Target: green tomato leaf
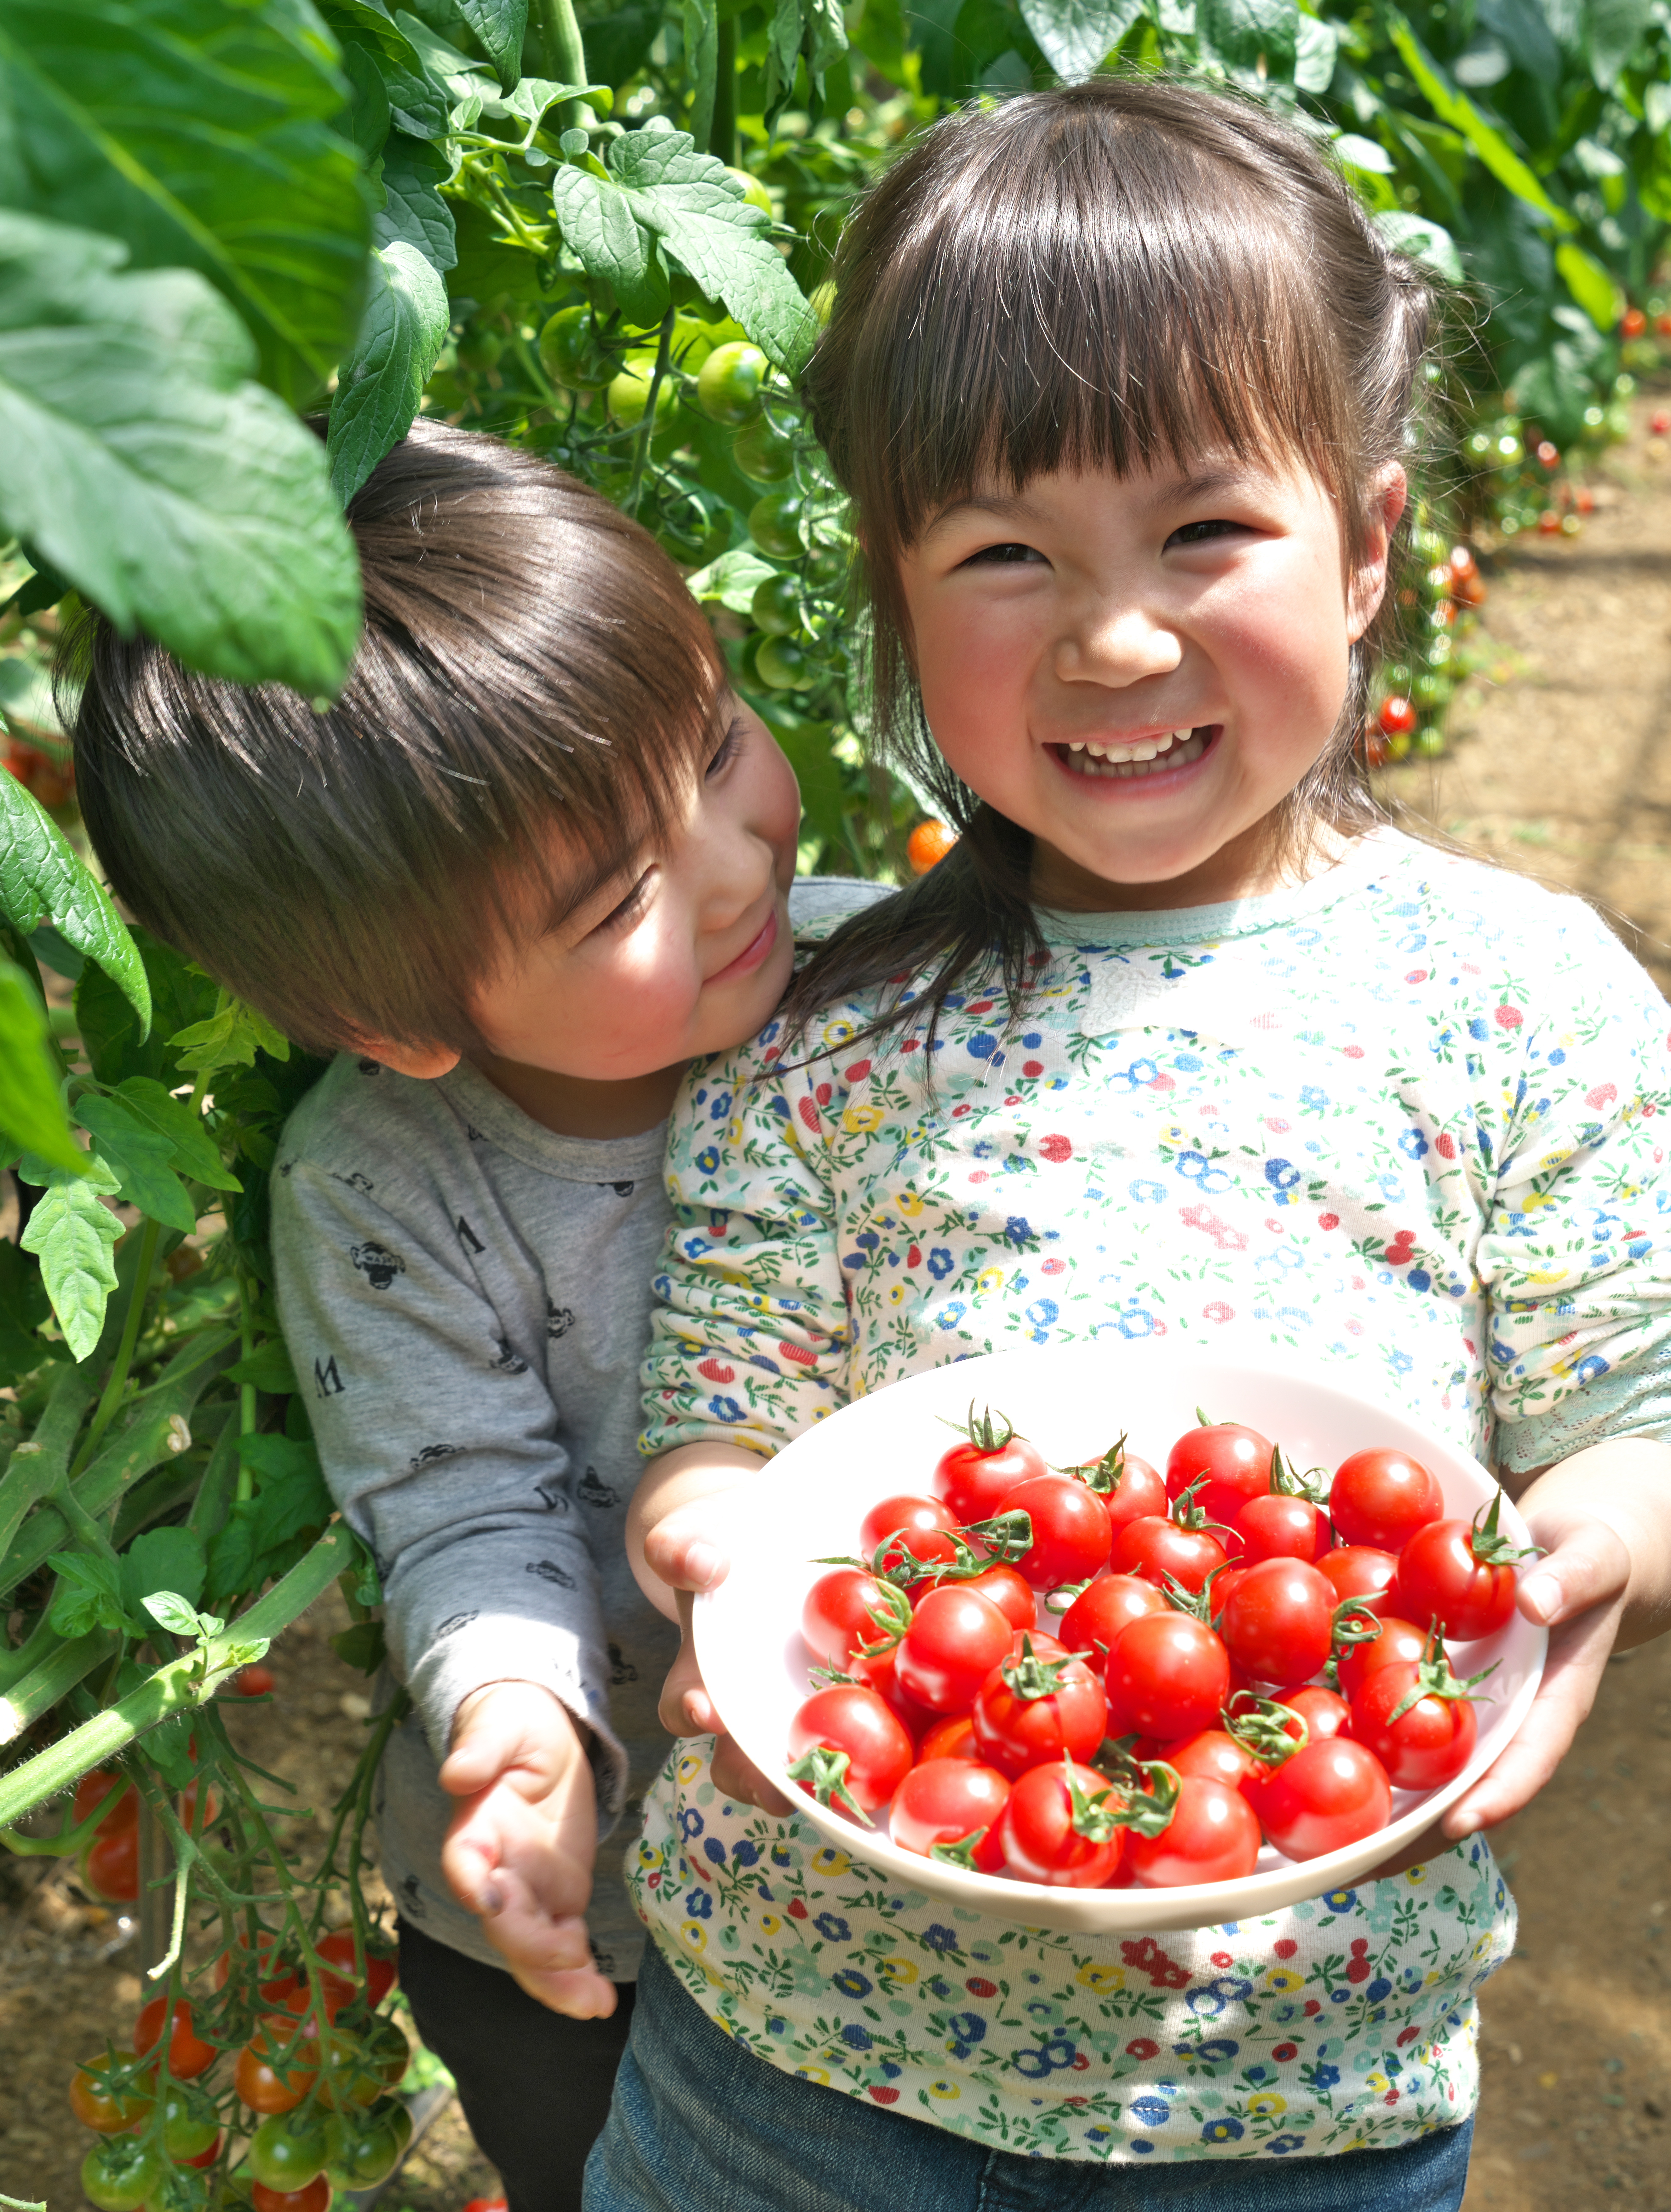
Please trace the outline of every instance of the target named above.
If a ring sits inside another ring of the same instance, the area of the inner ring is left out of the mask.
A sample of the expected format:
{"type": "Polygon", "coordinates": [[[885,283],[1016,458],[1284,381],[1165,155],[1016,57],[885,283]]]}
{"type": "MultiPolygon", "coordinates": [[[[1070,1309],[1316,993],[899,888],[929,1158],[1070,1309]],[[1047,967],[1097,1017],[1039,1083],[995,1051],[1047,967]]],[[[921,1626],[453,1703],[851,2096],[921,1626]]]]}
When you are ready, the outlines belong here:
{"type": "Polygon", "coordinates": [[[496,68],[502,85],[508,90],[517,82],[527,21],[528,0],[455,0],[458,10],[496,68]]]}
{"type": "Polygon", "coordinates": [[[1394,249],[1428,264],[1449,281],[1459,284],[1464,281],[1464,270],[1455,243],[1449,231],[1435,222],[1414,214],[1401,210],[1385,210],[1372,216],[1373,223],[1394,249]]]}
{"type": "Polygon", "coordinates": [[[59,1577],[49,1608],[49,1625],[56,1634],[72,1640],[94,1629],[121,1630],[127,1626],[122,1599],[120,1565],[113,1557],[70,1553],[52,1555],[46,1563],[59,1577]]]}
{"type": "Polygon", "coordinates": [[[441,83],[454,103],[483,95],[492,74],[487,64],[460,53],[413,14],[397,9],[393,15],[398,28],[405,35],[428,74],[441,83]]]}
{"type": "Polygon", "coordinates": [[[1336,157],[1349,167],[1376,175],[1388,175],[1394,173],[1395,165],[1391,157],[1379,143],[1352,133],[1343,133],[1332,143],[1336,157]]]}
{"type": "Polygon", "coordinates": [[[271,1395],[294,1395],[300,1388],[289,1352],[283,1340],[275,1337],[225,1370],[228,1380],[238,1384],[248,1383],[271,1395]]]}
{"type": "MultiPolygon", "coordinates": [[[[3,525],[33,544],[126,634],[141,626],[190,665],[239,681],[282,680],[312,696],[338,688],[357,637],[361,601],[355,554],[327,483],[318,441],[280,401],[248,380],[254,349],[234,312],[191,270],[118,274],[126,250],[116,240],[15,215],[0,213],[0,448],[8,457],[0,495],[3,525]]],[[[63,912],[52,912],[56,925],[77,943],[63,912]]]]}
{"type": "Polygon", "coordinates": [[[149,1216],[187,1235],[197,1227],[197,1210],[181,1179],[173,1170],[173,1142],[131,1110],[119,1098],[91,1092],[77,1101],[76,1117],[94,1138],[99,1155],[120,1177],[120,1195],[149,1216]]]}
{"type": "Polygon", "coordinates": [[[171,1164],[175,1171],[218,1190],[236,1193],[242,1188],[237,1177],[228,1170],[201,1119],[185,1100],[173,1097],[160,1082],[144,1077],[129,1077],[118,1085],[116,1095],[134,1115],[167,1139],[172,1147],[171,1164]]]}
{"type": "Polygon", "coordinates": [[[254,1066],[257,1050],[264,1051],[280,1060],[289,1060],[289,1043],[245,1002],[229,997],[216,1013],[177,1032],[167,1041],[177,1052],[180,1070],[193,1073],[240,1065],[254,1066]]]}
{"type": "Polygon", "coordinates": [[[1233,76],[1244,83],[1292,82],[1301,21],[1296,0],[1198,0],[1195,27],[1203,48],[1224,63],[1233,76]]]}
{"type": "Polygon", "coordinates": [[[357,1623],[330,1638],[331,1648],[344,1663],[368,1675],[374,1675],[381,1666],[386,1655],[384,1626],[380,1619],[357,1623]]]}
{"type": "MultiPolygon", "coordinates": [[[[141,1597],[139,1602],[144,1612],[163,1627],[177,1636],[196,1638],[198,1633],[198,1616],[194,1607],[178,1593],[168,1589],[158,1589],[141,1597]]],[[[159,1533],[188,1534],[185,1530],[159,1533]]],[[[199,1543],[199,1574],[202,1571],[201,1547],[199,1543]]]]}
{"type": "Polygon", "coordinates": [[[553,177],[554,205],[565,239],[590,274],[611,283],[629,319],[642,327],[659,319],[667,305],[666,280],[654,249],[665,248],[709,298],[719,300],[777,368],[792,375],[799,371],[817,335],[817,317],[767,236],[769,221],[717,160],[696,150],[689,134],[631,132],[611,143],[605,177],[578,166],[564,167],[553,177]]]}
{"type": "Polygon", "coordinates": [[[688,590],[700,600],[716,600],[736,613],[749,614],[753,597],[760,584],[781,572],[776,566],[746,550],[738,549],[725,553],[686,579],[688,590]]]}
{"type": "Polygon", "coordinates": [[[374,56],[357,43],[349,42],[343,49],[343,70],[351,88],[348,116],[350,137],[370,162],[379,155],[391,127],[391,106],[380,70],[374,56]]]}
{"type": "MultiPolygon", "coordinates": [[[[151,1011],[150,989],[140,953],[105,889],[77,854],[47,812],[12,775],[0,774],[0,913],[22,935],[30,936],[49,919],[60,935],[87,959],[91,959],[119,989],[137,1015],[142,1036],[149,1028],[151,1011]]],[[[0,420],[6,416],[6,395],[0,386],[0,420]]]]}
{"type": "Polygon", "coordinates": [[[1437,117],[1466,137],[1482,163],[1513,195],[1547,216],[1559,232],[1570,233],[1577,228],[1575,219],[1550,198],[1534,173],[1498,131],[1486,120],[1465,94],[1450,84],[1415,37],[1407,22],[1395,13],[1388,15],[1391,40],[1437,117]]]}
{"type": "Polygon", "coordinates": [[[441,79],[428,69],[416,46],[380,0],[321,0],[319,14],[343,41],[345,57],[350,45],[357,46],[375,58],[395,127],[422,140],[444,138],[447,132],[451,99],[441,79]]]}
{"type": "Polygon", "coordinates": [[[166,1089],[180,1082],[165,1041],[184,1024],[206,1013],[216,1004],[216,987],[172,949],[136,927],[131,936],[143,966],[155,1012],[150,1030],[143,1032],[133,1008],[99,967],[88,965],[76,986],[75,1002],[77,1032],[97,1081],[112,1087],[131,1074],[167,1079],[166,1089]]]}
{"type": "Polygon", "coordinates": [[[1654,17],[1653,0],[1587,0],[1584,10],[1592,73],[1598,88],[1609,92],[1654,17]]]}
{"type": "Polygon", "coordinates": [[[799,60],[805,56],[815,121],[822,110],[824,75],[829,64],[848,52],[848,41],[844,15],[838,0],[779,0],[769,27],[763,98],[765,122],[771,131],[793,95],[799,60]]]}
{"type": "Polygon", "coordinates": [[[606,114],[613,101],[613,93],[608,86],[568,84],[543,78],[524,78],[503,98],[485,97],[480,101],[480,115],[494,118],[507,118],[520,120],[527,125],[527,137],[530,140],[550,108],[556,104],[574,99],[586,99],[606,114]]]}
{"type": "Polygon", "coordinates": [[[22,1249],[39,1257],[43,1284],[73,1358],[79,1361],[88,1357],[98,1342],[108,1297],[117,1280],[112,1254],[123,1232],[121,1222],[100,1200],[118,1188],[116,1176],[95,1157],[83,1154],[79,1174],[52,1164],[35,1154],[25,1153],[16,1170],[21,1180],[43,1188],[21,1241],[22,1249]]]}
{"type": "Polygon", "coordinates": [[[11,653],[0,657],[0,715],[12,729],[25,724],[52,737],[63,738],[64,734],[56,712],[50,675],[46,668],[22,653],[11,653]]]}
{"type": "Polygon", "coordinates": [[[38,994],[23,972],[9,962],[0,962],[0,1146],[5,1152],[28,1151],[72,1173],[78,1171],[83,1157],[72,1137],[59,1085],[58,1071],[50,1048],[47,1020],[38,994]]]}
{"type": "Polygon", "coordinates": [[[1334,73],[1340,35],[1337,26],[1302,13],[1298,20],[1294,76],[1297,89],[1320,95],[1328,90],[1334,73]]]}
{"type": "Polygon", "coordinates": [[[1094,72],[1145,11],[1143,0],[1021,0],[1021,15],[1056,76],[1064,82],[1079,82],[1094,72]]]}
{"type": "Polygon", "coordinates": [[[1578,245],[1565,241],[1556,249],[1556,265],[1573,298],[1601,332],[1612,333],[1618,323],[1624,302],[1612,274],[1578,245]]]}
{"type": "Polygon", "coordinates": [[[374,220],[374,241],[380,249],[400,242],[416,249],[439,271],[452,270],[457,260],[455,222],[453,210],[438,189],[449,174],[447,161],[435,147],[398,130],[385,142],[380,171],[386,204],[374,220]]]}
{"type": "MultiPolygon", "coordinates": [[[[183,1527],[168,1527],[148,1531],[135,1538],[122,1556],[122,1589],[125,1604],[131,1615],[142,1619],[147,1614],[162,1621],[158,1602],[172,1600],[189,1615],[185,1626],[173,1629],[175,1633],[194,1637],[198,1633],[196,1607],[204,1588],[205,1555],[202,1539],[194,1530],[183,1527]]],[[[173,1621],[163,1620],[163,1625],[173,1628],[173,1621]]]]}
{"type": "Polygon", "coordinates": [[[422,251],[397,240],[373,255],[378,275],[353,351],[343,364],[331,412],[327,450],[332,487],[344,508],[384,455],[407,434],[417,410],[422,390],[447,337],[450,312],[442,278],[422,251]]]}
{"type": "Polygon", "coordinates": [[[234,1504],[227,1521],[210,1545],[207,1587],[216,1595],[245,1591],[286,1571],[331,1518],[335,1510],[313,1444],[281,1435],[249,1435],[240,1439],[240,1461],[253,1473],[259,1486],[254,1497],[234,1504]]]}
{"type": "Polygon", "coordinates": [[[801,792],[802,809],[801,838],[818,837],[837,850],[842,849],[843,817],[848,801],[839,767],[829,749],[832,725],[823,722],[786,724],[775,722],[768,725],[794,771],[801,792]]]}
{"type": "Polygon", "coordinates": [[[223,0],[9,0],[0,19],[0,204],[126,240],[137,269],[195,269],[225,296],[257,341],[261,381],[299,404],[326,380],[349,340],[359,307],[371,211],[359,160],[336,127],[348,88],[312,9],[290,0],[261,0],[229,9],[223,0]]]}
{"type": "Polygon", "coordinates": [[[683,0],[683,30],[686,70],[692,87],[692,103],[687,122],[695,145],[706,149],[710,140],[717,83],[718,23],[716,0],[683,0]]]}

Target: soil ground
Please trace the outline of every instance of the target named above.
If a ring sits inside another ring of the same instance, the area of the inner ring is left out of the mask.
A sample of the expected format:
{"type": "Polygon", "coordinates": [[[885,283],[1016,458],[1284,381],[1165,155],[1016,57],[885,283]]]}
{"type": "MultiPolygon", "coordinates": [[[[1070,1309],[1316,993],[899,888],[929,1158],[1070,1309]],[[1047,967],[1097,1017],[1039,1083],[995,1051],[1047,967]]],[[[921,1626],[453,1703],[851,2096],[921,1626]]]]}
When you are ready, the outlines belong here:
{"type": "MultiPolygon", "coordinates": [[[[1616,1659],[1572,1754],[1548,1790],[1495,1838],[1521,1911],[1521,1948],[1482,1996],[1485,2083],[1467,2212],[1597,2212],[1625,2202],[1645,2212],[1671,2211],[1671,1638],[1616,1659]]],[[[1457,699],[1449,757],[1383,776],[1388,797],[1509,866],[1581,892],[1608,910],[1664,988],[1671,983],[1671,455],[1646,424],[1664,394],[1643,398],[1637,436],[1611,456],[1596,481],[1597,510],[1578,538],[1527,546],[1492,574],[1484,621],[1490,665],[1457,699]]],[[[73,2063],[125,2035],[141,2000],[131,1929],[82,1898],[68,1865],[0,1860],[0,2192],[81,2212],[77,2169],[88,2139],[67,2112],[65,2087],[73,2063]]],[[[277,1697],[237,1717],[249,1755],[295,1784],[300,1806],[287,1839],[299,1850],[323,1840],[322,1814],[345,1783],[362,1732],[365,1683],[338,1662],[326,1639],[342,1623],[325,1605],[289,1632],[274,1656],[277,1697]]],[[[389,2212],[452,2212],[498,2186],[451,2105],[430,2128],[383,2201],[389,2212]]]]}

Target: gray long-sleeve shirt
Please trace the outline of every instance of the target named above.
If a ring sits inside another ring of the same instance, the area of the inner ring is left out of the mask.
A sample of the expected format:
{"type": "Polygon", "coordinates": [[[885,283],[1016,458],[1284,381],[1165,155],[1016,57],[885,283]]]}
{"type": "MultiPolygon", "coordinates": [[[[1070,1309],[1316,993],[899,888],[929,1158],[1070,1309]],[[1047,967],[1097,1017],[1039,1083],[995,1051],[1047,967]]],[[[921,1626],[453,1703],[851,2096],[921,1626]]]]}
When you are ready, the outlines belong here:
{"type": "MultiPolygon", "coordinates": [[[[638,1478],[639,1368],[649,1334],[650,1285],[670,1216],[661,1175],[665,1127],[617,1139],[566,1139],[532,1121],[466,1063],[437,1081],[419,1081],[348,1054],[339,1056],[285,1127],[273,1182],[272,1237],[281,1316],[334,1498],[379,1562],[392,1673],[410,1688],[415,1711],[392,1738],[380,1778],[377,1818],[384,1875],[404,1917],[468,1955],[502,1966],[475,1917],[452,1900],[438,1859],[453,1805],[435,1778],[459,1704],[474,1690],[505,1678],[543,1683],[592,1729],[601,1834],[629,1818],[671,1746],[655,1709],[678,1632],[640,1592],[625,1558],[624,1516],[638,1478]]],[[[633,1979],[643,1938],[611,1851],[600,1852],[588,1923],[599,1968],[617,1980],[633,1979]]],[[[791,893],[796,927],[879,896],[879,887],[838,878],[808,878],[791,893]]]]}

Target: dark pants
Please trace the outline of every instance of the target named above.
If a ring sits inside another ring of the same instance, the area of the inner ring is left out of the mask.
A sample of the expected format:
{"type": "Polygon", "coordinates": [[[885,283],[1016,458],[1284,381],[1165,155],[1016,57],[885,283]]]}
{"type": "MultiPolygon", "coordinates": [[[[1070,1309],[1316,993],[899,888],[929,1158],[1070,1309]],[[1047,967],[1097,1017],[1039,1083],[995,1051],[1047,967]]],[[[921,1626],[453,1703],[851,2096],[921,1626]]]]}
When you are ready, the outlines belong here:
{"type": "Polygon", "coordinates": [[[454,2076],[463,2111],[477,2144],[503,2179],[510,2212],[580,2212],[584,2163],[608,2113],[615,2076],[634,2014],[635,1984],[617,1984],[617,2010],[607,2020],[574,2021],[554,2013],[523,1991],[507,1972],[487,1966],[441,1943],[403,1920],[398,1923],[400,1977],[419,2034],[454,2076]]]}

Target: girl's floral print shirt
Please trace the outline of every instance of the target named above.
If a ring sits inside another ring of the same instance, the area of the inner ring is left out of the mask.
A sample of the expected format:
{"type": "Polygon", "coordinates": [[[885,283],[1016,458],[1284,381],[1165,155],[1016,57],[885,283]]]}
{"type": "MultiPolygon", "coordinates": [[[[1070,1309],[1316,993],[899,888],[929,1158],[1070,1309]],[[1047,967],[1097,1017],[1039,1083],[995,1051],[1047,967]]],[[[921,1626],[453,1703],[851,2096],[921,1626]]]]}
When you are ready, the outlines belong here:
{"type": "MultiPolygon", "coordinates": [[[[647,1376],[647,1450],[720,1438],[769,1453],[860,1391],[1006,1343],[1160,1338],[1237,1357],[1265,1346],[1350,1373],[1478,1455],[1528,1468],[1574,1447],[1587,1388],[1608,1408],[1608,1433],[1632,1424],[1629,1377],[1661,1376],[1671,1354],[1671,1291],[1663,1243],[1668,1012],[1650,981],[1583,904],[1383,830],[1297,891],[1182,914],[1041,916],[1052,960],[1015,1029],[992,987],[960,991],[940,1023],[928,1095],[925,1024],[848,1048],[875,1001],[833,1008],[811,1042],[787,1052],[776,1030],[692,1075],[672,1124],[667,1164],[675,1217],[647,1376]]],[[[641,1912],[708,2014],[767,2061],[984,2142],[1074,2160],[1267,2156],[1388,2145],[1468,2115],[1476,2091],[1474,1990],[1512,1946],[1513,1904],[1480,1839],[1405,1874],[1237,1926],[1100,1941],[1015,1927],[893,1889],[809,1829],[720,1799],[701,1743],[684,1743],[653,1791],[630,1880],[641,1912]]]]}

